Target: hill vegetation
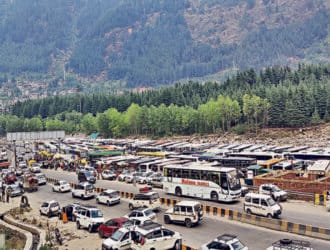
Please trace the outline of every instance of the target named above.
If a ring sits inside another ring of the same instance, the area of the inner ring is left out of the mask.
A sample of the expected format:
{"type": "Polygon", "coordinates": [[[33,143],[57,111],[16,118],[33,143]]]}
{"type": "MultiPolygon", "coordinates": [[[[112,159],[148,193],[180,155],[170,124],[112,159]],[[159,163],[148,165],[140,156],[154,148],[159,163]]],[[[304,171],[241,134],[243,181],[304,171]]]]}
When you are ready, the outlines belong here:
{"type": "Polygon", "coordinates": [[[320,63],[329,62],[330,54],[329,36],[330,24],[330,1],[322,0],[315,1],[307,0],[173,0],[41,0],[1,0],[0,5],[0,70],[2,83],[23,80],[33,81],[37,79],[48,83],[48,89],[61,88],[76,88],[80,86],[82,91],[103,91],[100,82],[112,85],[120,82],[119,87],[163,86],[185,79],[201,78],[226,71],[245,71],[252,67],[257,72],[266,67],[276,65],[286,65],[297,66],[297,62],[307,62],[320,63]]]}
{"type": "Polygon", "coordinates": [[[89,95],[78,94],[64,97],[55,97],[18,103],[13,107],[12,114],[0,117],[0,125],[2,132],[25,131],[58,130],[64,129],[67,133],[82,132],[89,133],[97,131],[107,137],[121,137],[131,135],[164,136],[173,135],[208,134],[213,133],[223,134],[229,131],[234,131],[239,134],[251,131],[258,133],[259,128],[276,127],[286,127],[299,128],[319,124],[330,121],[330,66],[299,65],[297,71],[287,67],[277,67],[267,68],[258,74],[252,69],[238,73],[221,84],[210,82],[203,84],[196,82],[181,84],[156,90],[149,90],[141,93],[127,92],[122,95],[95,94],[89,95]]]}

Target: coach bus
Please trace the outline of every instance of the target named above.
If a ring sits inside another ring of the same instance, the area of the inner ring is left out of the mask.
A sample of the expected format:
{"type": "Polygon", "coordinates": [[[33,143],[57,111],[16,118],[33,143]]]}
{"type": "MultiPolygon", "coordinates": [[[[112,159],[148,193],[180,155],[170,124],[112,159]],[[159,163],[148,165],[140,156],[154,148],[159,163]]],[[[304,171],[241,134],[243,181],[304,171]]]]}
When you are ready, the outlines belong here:
{"type": "Polygon", "coordinates": [[[164,166],[164,177],[163,188],[166,193],[173,194],[180,196],[187,196],[211,200],[216,201],[231,202],[239,199],[241,195],[241,186],[240,181],[237,175],[237,170],[233,168],[212,166],[211,164],[200,163],[194,163],[179,165],[170,165],[164,166]]]}

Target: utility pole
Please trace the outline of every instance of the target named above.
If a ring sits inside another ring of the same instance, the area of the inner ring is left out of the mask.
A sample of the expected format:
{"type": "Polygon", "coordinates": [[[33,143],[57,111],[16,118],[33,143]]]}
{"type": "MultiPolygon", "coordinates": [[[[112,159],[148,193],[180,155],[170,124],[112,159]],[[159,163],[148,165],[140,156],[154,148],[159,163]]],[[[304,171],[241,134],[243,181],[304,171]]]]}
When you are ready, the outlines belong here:
{"type": "Polygon", "coordinates": [[[14,150],[13,148],[14,154],[14,165],[15,171],[17,166],[16,161],[16,140],[13,140],[13,144],[14,150]]]}

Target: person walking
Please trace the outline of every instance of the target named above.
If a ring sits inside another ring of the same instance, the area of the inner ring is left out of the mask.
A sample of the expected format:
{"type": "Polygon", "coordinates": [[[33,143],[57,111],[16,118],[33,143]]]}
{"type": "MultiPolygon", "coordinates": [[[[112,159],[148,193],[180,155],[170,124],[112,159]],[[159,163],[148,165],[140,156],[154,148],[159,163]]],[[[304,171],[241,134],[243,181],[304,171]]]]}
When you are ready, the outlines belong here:
{"type": "Polygon", "coordinates": [[[10,191],[8,187],[6,189],[6,202],[9,203],[10,199],[10,191]]]}
{"type": "Polygon", "coordinates": [[[2,201],[5,202],[5,188],[6,188],[4,184],[2,184],[2,201]]]}

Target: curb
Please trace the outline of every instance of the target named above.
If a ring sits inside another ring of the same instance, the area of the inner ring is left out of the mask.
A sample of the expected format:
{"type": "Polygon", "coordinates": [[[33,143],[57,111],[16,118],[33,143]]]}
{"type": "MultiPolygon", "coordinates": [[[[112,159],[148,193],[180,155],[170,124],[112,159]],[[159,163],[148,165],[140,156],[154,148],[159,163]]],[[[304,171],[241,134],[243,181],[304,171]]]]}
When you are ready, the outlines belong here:
{"type": "Polygon", "coordinates": [[[24,250],[32,250],[33,246],[33,236],[31,232],[24,230],[18,227],[4,221],[0,220],[0,224],[4,226],[5,227],[10,228],[12,230],[19,232],[19,233],[24,235],[26,239],[25,246],[24,245],[24,250]]]}

